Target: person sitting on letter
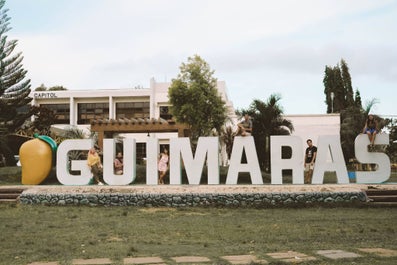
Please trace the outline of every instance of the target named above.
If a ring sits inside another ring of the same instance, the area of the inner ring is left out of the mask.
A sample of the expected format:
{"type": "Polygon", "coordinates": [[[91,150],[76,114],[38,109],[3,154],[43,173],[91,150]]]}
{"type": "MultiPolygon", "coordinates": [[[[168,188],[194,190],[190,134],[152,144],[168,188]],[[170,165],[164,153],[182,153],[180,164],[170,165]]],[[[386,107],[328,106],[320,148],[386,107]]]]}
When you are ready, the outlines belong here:
{"type": "Polygon", "coordinates": [[[238,136],[250,136],[252,133],[252,129],[253,127],[252,122],[248,114],[245,114],[243,119],[242,120],[242,121],[237,124],[238,128],[236,134],[238,136]]]}

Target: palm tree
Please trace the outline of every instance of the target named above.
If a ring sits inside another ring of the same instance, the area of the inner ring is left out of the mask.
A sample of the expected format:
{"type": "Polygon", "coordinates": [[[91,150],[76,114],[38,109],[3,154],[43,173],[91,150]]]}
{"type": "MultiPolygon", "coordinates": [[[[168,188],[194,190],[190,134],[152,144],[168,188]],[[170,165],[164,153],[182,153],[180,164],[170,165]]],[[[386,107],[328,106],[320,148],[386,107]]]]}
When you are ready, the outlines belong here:
{"type": "Polygon", "coordinates": [[[86,138],[85,134],[83,130],[79,128],[74,126],[70,126],[64,131],[62,136],[67,139],[84,139],[86,138]]]}
{"type": "Polygon", "coordinates": [[[226,147],[226,151],[228,159],[230,159],[232,151],[234,138],[234,132],[232,126],[227,126],[222,128],[220,138],[223,143],[224,143],[226,147]]]}
{"type": "Polygon", "coordinates": [[[261,167],[267,171],[270,171],[270,135],[289,135],[294,129],[293,124],[288,120],[283,117],[283,110],[279,103],[282,97],[276,94],[272,94],[265,102],[258,99],[253,100],[250,106],[247,110],[242,110],[241,114],[249,113],[253,121],[253,132],[252,134],[254,138],[258,156],[258,159],[261,167]]]}
{"type": "MultiPolygon", "coordinates": [[[[74,126],[70,126],[65,129],[61,134],[61,141],[68,139],[83,139],[87,138],[83,130],[79,128],[74,126]]],[[[68,153],[68,169],[71,170],[71,161],[74,160],[81,160],[86,159],[87,152],[86,151],[78,150],[73,150],[68,153]]],[[[79,173],[71,171],[72,174],[76,173],[77,174],[79,173]]]]}

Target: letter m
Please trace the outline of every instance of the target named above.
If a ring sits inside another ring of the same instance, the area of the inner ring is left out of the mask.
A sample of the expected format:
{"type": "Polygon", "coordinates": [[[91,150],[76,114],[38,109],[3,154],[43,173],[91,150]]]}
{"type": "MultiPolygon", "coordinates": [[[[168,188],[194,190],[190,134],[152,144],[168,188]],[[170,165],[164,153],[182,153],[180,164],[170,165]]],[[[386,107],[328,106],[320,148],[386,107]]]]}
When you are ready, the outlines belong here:
{"type": "Polygon", "coordinates": [[[219,158],[218,154],[219,150],[219,143],[217,137],[200,137],[196,149],[195,156],[193,157],[189,138],[170,138],[170,184],[178,185],[182,184],[182,161],[184,166],[189,184],[200,184],[201,177],[206,160],[207,160],[208,172],[208,184],[220,184],[219,175],[219,158]]]}

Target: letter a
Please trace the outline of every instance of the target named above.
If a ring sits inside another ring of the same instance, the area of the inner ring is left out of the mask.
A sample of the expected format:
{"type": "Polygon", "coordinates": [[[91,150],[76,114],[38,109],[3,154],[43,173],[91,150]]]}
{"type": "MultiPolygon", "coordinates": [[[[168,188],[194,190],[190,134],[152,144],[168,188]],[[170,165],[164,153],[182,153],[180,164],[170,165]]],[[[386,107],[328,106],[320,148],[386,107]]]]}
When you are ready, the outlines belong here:
{"type": "Polygon", "coordinates": [[[318,148],[316,160],[313,175],[312,184],[323,184],[324,174],[327,171],[335,171],[337,178],[337,184],[348,184],[349,182],[347,170],[342,150],[340,143],[339,136],[333,135],[331,136],[319,136],[318,141],[318,148]],[[327,157],[328,149],[331,155],[331,162],[327,162],[327,157]]]}
{"type": "Polygon", "coordinates": [[[237,184],[239,172],[249,172],[251,177],[252,184],[258,185],[263,184],[263,181],[260,169],[253,137],[251,136],[247,136],[245,137],[235,137],[230,162],[229,170],[227,175],[226,184],[237,184]],[[247,164],[241,164],[241,160],[244,149],[246,154],[247,160],[247,164]]]}

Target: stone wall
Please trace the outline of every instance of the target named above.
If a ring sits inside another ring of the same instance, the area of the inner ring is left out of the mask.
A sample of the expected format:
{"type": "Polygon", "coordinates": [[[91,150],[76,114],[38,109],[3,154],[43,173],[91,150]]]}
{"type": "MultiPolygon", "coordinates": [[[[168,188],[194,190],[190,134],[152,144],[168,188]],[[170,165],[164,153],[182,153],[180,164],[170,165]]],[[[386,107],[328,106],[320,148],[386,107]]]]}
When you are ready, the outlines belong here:
{"type": "Polygon", "coordinates": [[[304,206],[324,204],[330,205],[335,204],[358,204],[367,201],[367,197],[364,191],[354,191],[348,192],[344,191],[342,192],[278,192],[256,193],[157,193],[57,193],[21,193],[20,200],[21,204],[60,205],[77,205],[100,206],[124,206],[147,207],[189,207],[200,206],[223,207],[249,207],[262,208],[278,206],[304,206]]]}

